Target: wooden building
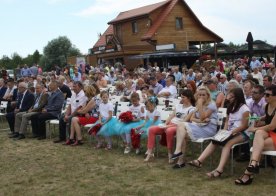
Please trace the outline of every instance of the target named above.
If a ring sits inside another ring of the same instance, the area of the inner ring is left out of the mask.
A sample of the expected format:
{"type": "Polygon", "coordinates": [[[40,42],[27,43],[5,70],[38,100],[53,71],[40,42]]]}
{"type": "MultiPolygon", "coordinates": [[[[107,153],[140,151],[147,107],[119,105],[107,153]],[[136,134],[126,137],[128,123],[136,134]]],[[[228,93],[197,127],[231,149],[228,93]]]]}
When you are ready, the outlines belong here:
{"type": "Polygon", "coordinates": [[[206,43],[215,43],[222,42],[223,39],[204,26],[184,0],[169,0],[122,12],[114,19],[108,22],[109,26],[92,48],[89,51],[89,55],[93,56],[98,62],[109,61],[113,63],[120,61],[127,65],[129,68],[148,61],[152,62],[154,61],[158,62],[159,66],[166,66],[169,64],[176,64],[180,65],[183,63],[190,64],[192,60],[194,62],[200,55],[201,44],[206,43]],[[198,50],[193,49],[195,45],[199,45],[198,50]]]}

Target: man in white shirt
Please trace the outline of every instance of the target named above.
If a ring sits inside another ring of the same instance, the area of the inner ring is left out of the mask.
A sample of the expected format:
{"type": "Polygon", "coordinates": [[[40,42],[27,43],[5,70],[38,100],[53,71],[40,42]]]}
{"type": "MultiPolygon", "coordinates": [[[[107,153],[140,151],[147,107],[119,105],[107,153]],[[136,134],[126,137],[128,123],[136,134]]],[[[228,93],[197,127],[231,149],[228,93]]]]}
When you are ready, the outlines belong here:
{"type": "Polygon", "coordinates": [[[70,102],[64,114],[63,113],[59,120],[59,139],[55,140],[54,143],[58,143],[63,142],[66,140],[66,124],[69,123],[69,126],[70,128],[71,120],[76,114],[76,111],[85,106],[87,102],[87,98],[83,90],[83,86],[81,82],[79,81],[77,81],[73,83],[73,87],[72,88],[73,92],[71,97],[70,102]]]}
{"type": "Polygon", "coordinates": [[[218,89],[219,91],[224,93],[224,95],[226,95],[227,89],[228,84],[227,77],[225,74],[221,74],[219,80],[220,78],[218,85],[218,89]]]}
{"type": "Polygon", "coordinates": [[[166,79],[166,86],[158,93],[158,97],[172,98],[176,98],[177,94],[177,91],[176,86],[172,85],[174,84],[174,77],[173,75],[169,75],[166,79]]]}

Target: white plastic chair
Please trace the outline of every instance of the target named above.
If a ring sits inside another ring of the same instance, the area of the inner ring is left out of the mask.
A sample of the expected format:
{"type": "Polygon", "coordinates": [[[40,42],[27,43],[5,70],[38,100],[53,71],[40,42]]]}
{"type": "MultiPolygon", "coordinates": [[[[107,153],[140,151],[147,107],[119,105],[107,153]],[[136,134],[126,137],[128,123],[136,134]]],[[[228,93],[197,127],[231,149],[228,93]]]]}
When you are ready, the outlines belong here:
{"type": "Polygon", "coordinates": [[[0,130],[8,130],[9,128],[4,127],[4,123],[6,118],[5,117],[7,113],[7,111],[8,101],[1,101],[0,108],[0,114],[1,124],[1,128],[0,130]]]}
{"type": "MultiPolygon", "coordinates": [[[[276,151],[264,151],[260,154],[267,156],[271,156],[276,157],[276,151]]],[[[274,168],[275,174],[275,183],[276,181],[276,167],[274,168]]],[[[253,147],[251,147],[250,151],[252,154],[253,148],[253,147]]],[[[265,159],[265,168],[267,165],[266,160],[266,156],[265,159]]]]}
{"type": "MultiPolygon", "coordinates": [[[[217,116],[218,114],[217,122],[218,128],[219,126],[218,130],[221,130],[223,125],[223,122],[227,115],[227,109],[225,108],[218,108],[217,116]]],[[[191,142],[198,143],[201,145],[201,152],[203,152],[204,144],[205,142],[210,140],[211,139],[213,138],[211,137],[207,137],[209,138],[200,138],[196,140],[194,140],[191,142]]]]}

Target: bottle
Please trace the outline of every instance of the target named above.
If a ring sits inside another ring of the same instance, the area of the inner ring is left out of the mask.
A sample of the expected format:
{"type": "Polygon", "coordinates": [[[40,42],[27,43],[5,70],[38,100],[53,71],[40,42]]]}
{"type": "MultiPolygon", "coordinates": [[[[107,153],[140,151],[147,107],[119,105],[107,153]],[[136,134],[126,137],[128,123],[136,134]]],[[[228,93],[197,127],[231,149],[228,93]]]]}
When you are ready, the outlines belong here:
{"type": "MultiPolygon", "coordinates": [[[[255,122],[258,118],[258,117],[254,112],[251,117],[250,115],[249,123],[250,127],[254,127],[255,126],[255,122]]],[[[249,140],[250,146],[253,146],[253,142],[255,133],[254,132],[250,132],[250,139],[249,140]]]]}

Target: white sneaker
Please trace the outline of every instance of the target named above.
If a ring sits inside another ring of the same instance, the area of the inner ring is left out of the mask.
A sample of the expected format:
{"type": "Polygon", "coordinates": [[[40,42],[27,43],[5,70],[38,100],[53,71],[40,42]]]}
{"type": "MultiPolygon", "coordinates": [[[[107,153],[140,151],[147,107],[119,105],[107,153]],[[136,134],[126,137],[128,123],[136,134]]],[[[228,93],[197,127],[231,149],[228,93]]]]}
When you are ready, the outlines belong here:
{"type": "Polygon", "coordinates": [[[140,148],[136,149],[135,153],[138,155],[139,153],[140,155],[140,149],[138,149],[140,148]]]}
{"type": "Polygon", "coordinates": [[[129,154],[131,150],[130,147],[126,146],[128,147],[125,147],[124,154],[129,154]]]}

